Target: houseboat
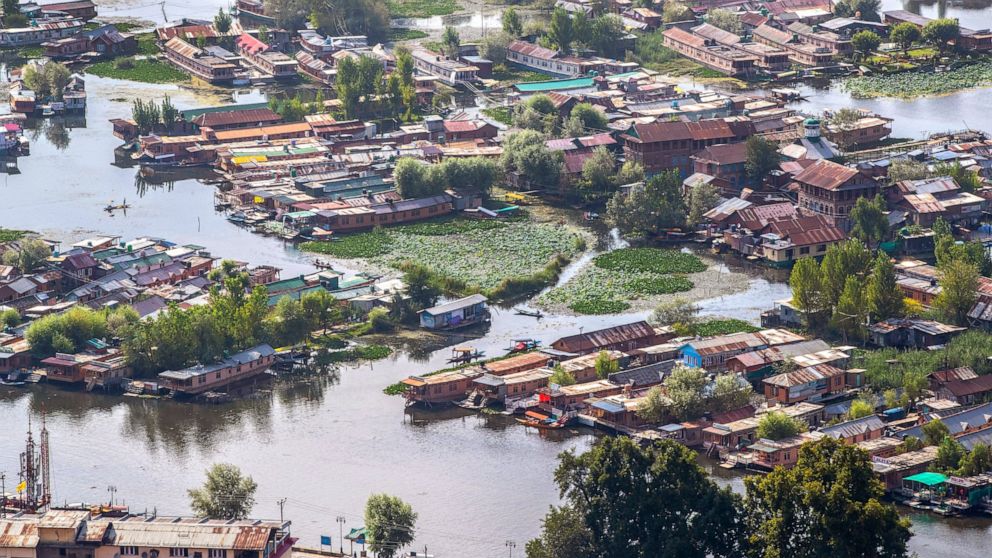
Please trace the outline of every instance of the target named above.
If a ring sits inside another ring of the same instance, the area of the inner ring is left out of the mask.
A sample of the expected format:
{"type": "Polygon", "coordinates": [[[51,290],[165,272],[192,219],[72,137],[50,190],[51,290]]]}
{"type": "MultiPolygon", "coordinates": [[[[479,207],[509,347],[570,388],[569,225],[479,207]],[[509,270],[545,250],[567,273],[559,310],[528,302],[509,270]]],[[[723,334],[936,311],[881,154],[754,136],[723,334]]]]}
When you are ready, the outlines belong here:
{"type": "Polygon", "coordinates": [[[421,48],[417,48],[412,51],[415,66],[417,70],[436,77],[444,84],[453,87],[477,81],[478,68],[455,59],[451,59],[444,55],[421,48]]]}
{"type": "Polygon", "coordinates": [[[175,397],[185,397],[205,394],[257,376],[265,372],[275,362],[275,351],[270,345],[263,344],[231,356],[213,364],[200,364],[180,370],[162,372],[158,375],[159,383],[175,397]]]}
{"type": "Polygon", "coordinates": [[[488,299],[480,293],[420,311],[420,324],[423,328],[433,330],[450,330],[490,321],[490,314],[487,304],[488,299]]]}
{"type": "Polygon", "coordinates": [[[429,407],[437,405],[451,404],[464,398],[472,386],[472,382],[484,373],[478,366],[465,369],[450,371],[422,377],[414,376],[405,379],[401,382],[406,388],[405,395],[407,402],[407,406],[420,405],[429,407]]]}
{"type": "Polygon", "coordinates": [[[298,62],[287,55],[273,49],[267,44],[248,34],[243,34],[237,40],[238,51],[244,57],[245,61],[265,76],[280,80],[297,78],[298,62]]]}
{"type": "Polygon", "coordinates": [[[206,55],[203,50],[190,44],[178,37],[174,37],[165,43],[163,49],[167,61],[182,71],[189,72],[194,76],[210,83],[228,83],[234,80],[237,66],[215,56],[206,55]]]}

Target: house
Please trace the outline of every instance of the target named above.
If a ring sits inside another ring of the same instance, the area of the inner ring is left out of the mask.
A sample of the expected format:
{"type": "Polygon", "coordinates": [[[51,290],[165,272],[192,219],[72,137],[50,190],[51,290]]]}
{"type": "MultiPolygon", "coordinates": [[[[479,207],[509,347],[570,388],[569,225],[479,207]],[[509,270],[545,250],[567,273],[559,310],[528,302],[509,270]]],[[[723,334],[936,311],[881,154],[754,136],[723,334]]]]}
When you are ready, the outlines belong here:
{"type": "Polygon", "coordinates": [[[662,23],[662,15],[656,11],[646,7],[632,7],[622,12],[622,17],[624,22],[627,26],[641,30],[651,31],[660,27],[662,23]]]}
{"type": "Polygon", "coordinates": [[[932,372],[927,375],[930,390],[936,392],[944,385],[949,382],[964,380],[971,380],[979,377],[971,367],[957,367],[959,368],[948,369],[932,372]]]}
{"type": "Polygon", "coordinates": [[[716,45],[704,38],[683,30],[677,27],[671,27],[663,32],[665,46],[711,69],[732,77],[745,78],[752,76],[756,71],[759,58],[747,52],[720,45],[716,45]]]}
{"type": "Polygon", "coordinates": [[[497,376],[490,374],[484,374],[472,380],[472,387],[491,400],[504,403],[529,397],[548,385],[552,371],[545,369],[534,369],[515,373],[504,376],[497,376]]]}
{"type": "Polygon", "coordinates": [[[137,49],[137,42],[133,35],[121,33],[114,25],[109,24],[90,30],[85,30],[74,36],[42,43],[44,55],[50,58],[59,59],[67,59],[74,58],[84,53],[93,52],[101,56],[113,57],[133,54],[137,49]]]}
{"type": "Polygon", "coordinates": [[[72,17],[88,22],[98,16],[95,3],[91,0],[71,0],[71,1],[42,4],[40,6],[42,13],[49,12],[59,12],[72,17]]]}
{"type": "Polygon", "coordinates": [[[526,353],[503,359],[485,363],[480,366],[484,371],[497,376],[504,376],[513,373],[545,367],[549,364],[549,357],[538,351],[526,353]]]}
{"type": "MultiPolygon", "coordinates": [[[[986,29],[978,31],[961,27],[959,37],[954,42],[966,50],[988,51],[992,49],[992,31],[986,29]]],[[[910,23],[922,30],[933,19],[904,10],[883,11],[883,21],[891,27],[902,23],[910,23]]]]}
{"type": "Polygon", "coordinates": [[[962,405],[970,405],[989,401],[992,397],[992,375],[986,375],[965,379],[957,379],[944,382],[934,390],[937,397],[954,401],[962,405]]]}
{"type": "Polygon", "coordinates": [[[842,125],[835,124],[828,119],[826,125],[822,127],[823,136],[835,143],[846,148],[871,144],[884,140],[891,135],[891,119],[875,115],[868,114],[863,116],[853,123],[842,125]]]}
{"type": "Polygon", "coordinates": [[[130,376],[132,371],[123,354],[116,353],[107,357],[93,360],[86,363],[81,368],[85,388],[88,392],[96,387],[107,388],[121,385],[125,378],[130,376]]]}
{"type": "Polygon", "coordinates": [[[564,386],[557,386],[553,384],[549,387],[541,390],[541,401],[549,404],[552,408],[567,411],[581,409],[587,406],[586,401],[591,398],[601,398],[622,393],[623,387],[604,379],[564,386]]]}
{"type": "Polygon", "coordinates": [[[418,404],[429,405],[449,403],[462,400],[472,387],[472,382],[484,373],[482,369],[475,367],[445,372],[422,377],[412,376],[401,381],[406,387],[405,396],[409,404],[418,404]]]}
{"type": "Polygon", "coordinates": [[[488,298],[480,294],[476,294],[420,311],[420,326],[426,329],[437,330],[455,329],[489,321],[490,315],[487,305],[488,298]]]}
{"type": "Polygon", "coordinates": [[[764,394],[767,400],[774,400],[782,404],[790,404],[802,401],[816,401],[845,391],[850,387],[855,387],[848,379],[849,374],[844,370],[828,364],[823,364],[800,368],[794,371],[778,374],[762,380],[764,394]]]}
{"type": "Polygon", "coordinates": [[[570,57],[562,57],[559,52],[524,41],[516,40],[510,42],[506,50],[507,62],[532,70],[558,77],[570,78],[585,75],[588,69],[581,59],[570,57]]]}
{"type": "Polygon", "coordinates": [[[679,356],[686,366],[702,368],[710,372],[719,372],[727,370],[730,358],[742,353],[779,345],[804,341],[803,337],[782,329],[770,329],[752,333],[740,333],[718,336],[690,341],[683,345],[679,351],[679,356]]]}
{"type": "Polygon", "coordinates": [[[626,160],[640,163],[649,174],[676,168],[685,176],[692,174],[693,163],[690,156],[709,146],[743,141],[753,133],[753,124],[748,121],[729,121],[721,119],[713,119],[694,122],[672,121],[656,121],[645,124],[636,123],[624,134],[620,135],[626,160]]]}
{"type": "Polygon", "coordinates": [[[614,430],[622,432],[627,432],[645,425],[645,421],[637,413],[639,405],[647,399],[643,396],[622,393],[599,398],[591,398],[586,400],[587,405],[580,416],[580,422],[585,417],[589,417],[589,422],[614,430]]]}
{"type": "Polygon", "coordinates": [[[845,230],[849,228],[848,217],[856,202],[860,197],[873,198],[879,193],[878,183],[871,177],[861,173],[857,169],[838,164],[828,160],[818,160],[793,177],[799,188],[799,206],[807,211],[827,217],[837,226],[845,230]]]}
{"type": "Polygon", "coordinates": [[[730,184],[734,195],[739,194],[742,189],[754,187],[756,182],[747,174],[745,167],[747,156],[746,143],[739,142],[706,147],[692,156],[694,173],[702,173],[725,181],[730,184]]]}
{"type": "Polygon", "coordinates": [[[912,348],[921,349],[943,345],[955,336],[965,331],[968,328],[944,324],[936,321],[917,318],[891,318],[886,320],[872,324],[868,327],[870,341],[874,344],[881,347],[912,348]]]}
{"type": "Polygon", "coordinates": [[[160,385],[177,396],[193,396],[226,387],[258,376],[266,371],[275,360],[275,351],[268,344],[263,344],[233,355],[213,364],[200,364],[180,370],[162,372],[158,376],[160,385]]]}
{"type": "MultiPolygon", "coordinates": [[[[850,36],[835,33],[822,26],[813,27],[803,22],[793,22],[786,27],[787,31],[792,33],[796,37],[805,44],[811,45],[817,49],[825,49],[834,55],[847,56],[853,52],[853,48],[850,36]]],[[[884,32],[879,36],[886,36],[884,32]]]]}
{"type": "Polygon", "coordinates": [[[329,63],[304,50],[296,52],[295,59],[298,64],[298,71],[302,74],[313,79],[326,86],[332,86],[335,82],[337,70],[329,63]]]}
{"type": "Polygon", "coordinates": [[[807,402],[802,402],[794,405],[782,407],[770,407],[760,414],[726,422],[716,422],[702,430],[703,446],[708,449],[713,447],[719,450],[732,450],[741,449],[753,443],[757,440],[756,432],[762,416],[770,412],[781,412],[790,417],[801,421],[811,427],[819,426],[823,422],[824,406],[807,402]]]}
{"type": "Polygon", "coordinates": [[[561,361],[558,365],[571,374],[575,379],[577,383],[589,382],[598,379],[595,363],[601,353],[605,353],[608,359],[612,362],[617,362],[621,368],[626,361],[626,355],[622,352],[615,350],[605,350],[561,361]]]}
{"type": "Polygon", "coordinates": [[[762,70],[771,71],[779,71],[788,69],[791,64],[788,50],[755,42],[744,42],[739,35],[729,32],[707,23],[704,23],[691,29],[693,34],[704,39],[711,44],[717,44],[756,57],[756,66],[762,70]]]}
{"type": "Polygon", "coordinates": [[[831,66],[833,62],[834,54],[829,48],[819,47],[800,41],[796,35],[776,28],[766,23],[755,28],[752,35],[755,42],[787,51],[790,59],[795,63],[804,66],[818,67],[831,66]]]}
{"type": "Polygon", "coordinates": [[[659,331],[644,321],[641,321],[560,338],[550,345],[554,350],[575,355],[582,355],[607,350],[626,351],[658,344],[671,339],[673,335],[665,331],[659,331]]]}
{"type": "Polygon", "coordinates": [[[8,28],[0,29],[0,47],[17,47],[31,45],[39,45],[45,42],[53,41],[73,36],[83,29],[84,23],[81,19],[71,18],[47,18],[38,20],[31,26],[20,28],[8,28]]]}
{"type": "Polygon", "coordinates": [[[182,71],[188,72],[194,76],[210,83],[225,83],[234,80],[237,66],[217,57],[207,55],[200,49],[178,37],[173,37],[162,46],[167,61],[182,71]]]}
{"type": "Polygon", "coordinates": [[[98,277],[99,273],[99,264],[89,253],[83,252],[78,252],[66,256],[59,265],[63,275],[63,288],[67,290],[88,282],[98,277]]]}
{"type": "Polygon", "coordinates": [[[10,302],[25,297],[32,295],[39,291],[39,286],[34,280],[27,276],[22,276],[0,283],[0,303],[10,302]]]}
{"type": "Polygon", "coordinates": [[[446,85],[453,87],[477,81],[478,68],[455,59],[451,59],[444,55],[422,48],[414,48],[412,52],[415,68],[421,72],[433,76],[446,85]]]}
{"type": "Polygon", "coordinates": [[[11,372],[28,367],[32,360],[31,348],[29,343],[24,337],[12,337],[0,341],[0,375],[5,375],[11,372]]]}
{"type": "Polygon", "coordinates": [[[788,469],[793,467],[797,463],[801,446],[814,439],[808,432],[778,440],[760,439],[748,446],[746,451],[750,454],[751,459],[749,465],[769,472],[777,467],[788,469]]]}
{"type": "Polygon", "coordinates": [[[883,484],[885,491],[891,493],[901,488],[903,479],[927,470],[937,457],[937,446],[929,446],[916,451],[908,452],[888,457],[873,457],[872,462],[873,473],[883,484]]]}
{"type": "Polygon", "coordinates": [[[906,180],[896,183],[887,196],[890,201],[906,212],[908,222],[923,227],[930,228],[939,217],[948,222],[970,226],[978,222],[987,203],[985,199],[969,192],[964,192],[952,177],[945,176],[914,180],[906,180]]]}
{"type": "Polygon", "coordinates": [[[825,436],[830,437],[848,444],[857,444],[867,441],[881,438],[887,426],[885,422],[877,415],[870,415],[865,417],[845,421],[820,428],[817,432],[825,436]]]}
{"type": "Polygon", "coordinates": [[[923,431],[923,425],[932,420],[940,420],[947,428],[950,435],[955,436],[965,432],[983,428],[992,422],[992,402],[987,402],[962,410],[957,406],[951,407],[938,411],[922,415],[920,424],[900,431],[894,434],[899,438],[904,439],[912,437],[921,440],[925,438],[923,431]]]}
{"type": "Polygon", "coordinates": [[[190,121],[196,129],[208,128],[213,131],[220,131],[236,129],[253,128],[273,125],[282,121],[282,117],[267,107],[257,108],[251,108],[206,112],[194,116],[190,121]]]}
{"type": "Polygon", "coordinates": [[[491,123],[481,120],[444,120],[443,125],[444,135],[441,139],[442,142],[452,142],[468,140],[486,140],[495,138],[498,133],[498,129],[491,123]]]}
{"type": "Polygon", "coordinates": [[[298,62],[283,53],[276,50],[254,37],[246,33],[241,35],[236,42],[238,50],[248,63],[264,74],[278,80],[285,80],[297,78],[298,62]]]}

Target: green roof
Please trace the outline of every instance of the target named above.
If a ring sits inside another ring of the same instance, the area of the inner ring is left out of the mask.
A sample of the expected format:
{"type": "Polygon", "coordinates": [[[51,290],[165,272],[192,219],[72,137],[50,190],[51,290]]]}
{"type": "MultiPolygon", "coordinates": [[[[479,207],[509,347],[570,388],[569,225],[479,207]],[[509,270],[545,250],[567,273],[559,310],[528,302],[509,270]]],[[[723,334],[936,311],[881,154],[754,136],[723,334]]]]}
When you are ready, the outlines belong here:
{"type": "Polygon", "coordinates": [[[933,472],[924,472],[904,478],[903,481],[908,481],[917,482],[929,486],[933,486],[945,483],[948,479],[948,477],[942,474],[933,472]]]}
{"type": "Polygon", "coordinates": [[[262,103],[240,104],[226,105],[211,107],[185,110],[181,112],[184,119],[188,121],[200,115],[211,113],[228,112],[240,110],[247,110],[268,108],[268,103],[262,103]]]}
{"type": "Polygon", "coordinates": [[[594,86],[594,78],[584,78],[578,78],[563,80],[557,80],[538,82],[519,83],[514,86],[519,92],[529,92],[550,91],[581,88],[594,86]]]}

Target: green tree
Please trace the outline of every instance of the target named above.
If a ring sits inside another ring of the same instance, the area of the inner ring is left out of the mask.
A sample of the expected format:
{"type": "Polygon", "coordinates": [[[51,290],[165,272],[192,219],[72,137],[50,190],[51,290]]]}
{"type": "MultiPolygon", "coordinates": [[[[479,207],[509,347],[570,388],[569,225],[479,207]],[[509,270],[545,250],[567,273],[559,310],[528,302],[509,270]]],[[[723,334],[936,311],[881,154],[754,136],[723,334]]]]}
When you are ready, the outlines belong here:
{"type": "Polygon", "coordinates": [[[665,2],[662,12],[663,22],[668,23],[693,20],[694,16],[690,8],[684,4],[673,1],[665,2]]]}
{"type": "Polygon", "coordinates": [[[873,404],[862,399],[854,399],[845,415],[845,420],[852,420],[865,417],[870,416],[875,414],[875,408],[873,404]]]}
{"type": "Polygon", "coordinates": [[[709,183],[695,185],[689,192],[687,224],[694,226],[701,224],[704,220],[704,214],[717,205],[720,201],[720,197],[715,187],[709,183]]]}
{"type": "Polygon", "coordinates": [[[420,198],[429,195],[432,191],[432,187],[429,180],[428,171],[429,167],[418,160],[413,158],[401,158],[396,163],[394,171],[394,180],[398,193],[404,198],[420,198]]]}
{"type": "Polygon", "coordinates": [[[948,176],[954,179],[964,192],[974,192],[982,186],[982,177],[976,172],[968,169],[962,166],[957,160],[952,163],[941,163],[936,166],[933,173],[934,176],[948,176]]]}
{"type": "Polygon", "coordinates": [[[865,21],[880,22],[881,20],[879,13],[881,6],[881,0],[841,0],[834,5],[834,17],[843,17],[856,18],[865,21]]]}
{"type": "Polygon", "coordinates": [[[761,184],[767,174],[778,167],[781,157],[776,144],[760,136],[750,136],[746,142],[746,154],[745,169],[748,176],[757,184],[761,184]]]}
{"type": "Polygon", "coordinates": [[[571,16],[567,11],[560,7],[556,7],[552,13],[547,35],[548,39],[561,51],[568,51],[574,39],[574,35],[571,16]]]}
{"type": "Polygon", "coordinates": [[[706,22],[714,26],[734,34],[739,35],[743,33],[743,24],[738,14],[730,10],[723,8],[710,9],[706,14],[706,22]]]}
{"type": "Polygon", "coordinates": [[[101,339],[107,336],[106,313],[92,310],[84,305],[71,307],[68,311],[58,314],[51,314],[37,319],[30,323],[25,334],[34,355],[39,358],[51,356],[55,353],[72,353],[82,350],[86,341],[96,338],[101,339]]]}
{"type": "Polygon", "coordinates": [[[574,375],[559,364],[553,368],[552,374],[549,378],[549,383],[556,384],[560,386],[566,386],[575,384],[577,381],[574,375]]]}
{"type": "Polygon", "coordinates": [[[404,275],[403,279],[406,286],[406,292],[417,310],[432,307],[436,304],[442,293],[440,289],[436,286],[435,282],[428,269],[424,266],[412,266],[404,275]]]}
{"type": "Polygon", "coordinates": [[[513,39],[510,35],[504,32],[499,32],[488,34],[481,39],[479,45],[479,55],[491,61],[495,64],[506,64],[506,59],[507,47],[513,39]]]}
{"type": "Polygon", "coordinates": [[[636,413],[638,417],[647,422],[653,424],[659,424],[668,419],[672,416],[671,406],[671,402],[665,394],[664,390],[659,386],[655,386],[648,390],[643,400],[638,405],[636,413]]]}
{"type": "Polygon", "coordinates": [[[592,22],[591,37],[588,46],[595,50],[599,55],[615,58],[622,58],[624,55],[624,50],[623,43],[615,39],[622,36],[625,30],[621,17],[615,14],[603,14],[596,18],[592,22]]]}
{"type": "Polygon", "coordinates": [[[392,558],[398,555],[399,550],[413,541],[416,522],[418,515],[409,504],[397,497],[384,494],[374,494],[367,499],[364,515],[366,536],[369,547],[377,556],[384,558],[392,558]]]}
{"type": "Polygon", "coordinates": [[[654,236],[666,229],[684,226],[687,211],[681,193],[681,180],[678,170],[671,170],[655,174],[642,186],[633,187],[628,190],[615,193],[607,203],[606,218],[607,224],[618,229],[623,236],[654,236]]]}
{"type": "Polygon", "coordinates": [[[911,159],[898,159],[893,161],[889,169],[888,176],[891,182],[895,183],[906,180],[919,180],[927,177],[929,173],[926,165],[918,161],[911,159]]]}
{"type": "Polygon", "coordinates": [[[257,30],[257,39],[261,42],[267,44],[270,42],[271,38],[269,32],[268,27],[262,24],[257,30]]]}
{"type": "Polygon", "coordinates": [[[901,48],[904,55],[908,55],[908,51],[914,44],[922,39],[922,34],[919,28],[915,25],[908,22],[904,22],[896,25],[891,28],[889,38],[892,42],[898,44],[901,48]]]}
{"type": "Polygon", "coordinates": [[[951,42],[957,39],[960,35],[960,28],[956,20],[945,18],[930,21],[924,27],[922,33],[925,40],[936,46],[942,54],[951,42]]]}
{"type": "Polygon", "coordinates": [[[582,188],[586,193],[587,197],[592,198],[609,195],[616,188],[615,177],[616,161],[612,153],[603,146],[595,147],[591,156],[584,161],[582,169],[582,188]]]}
{"type": "Polygon", "coordinates": [[[651,323],[661,326],[673,326],[677,329],[682,328],[688,330],[695,324],[699,310],[698,306],[688,299],[677,297],[671,300],[660,303],[656,306],[650,318],[651,323]]]}
{"type": "Polygon", "coordinates": [[[975,303],[977,298],[977,290],[979,283],[979,272],[975,265],[962,260],[953,260],[940,267],[940,292],[934,301],[933,308],[941,318],[946,322],[958,325],[966,325],[968,313],[975,303]]]}
{"type": "Polygon", "coordinates": [[[443,51],[448,57],[457,58],[459,54],[460,42],[460,36],[457,30],[453,27],[449,26],[445,28],[441,38],[441,43],[443,46],[443,51]]]}
{"type": "Polygon", "coordinates": [[[540,536],[527,544],[527,558],[642,558],[665,557],[694,558],[739,556],[744,535],[739,520],[739,498],[727,489],[719,489],[696,462],[694,452],[676,442],[665,440],[641,449],[628,437],[606,437],[580,456],[568,451],[562,454],[554,477],[564,500],[560,508],[553,508],[546,519],[540,536]]]}
{"type": "Polygon", "coordinates": [[[962,476],[973,476],[985,473],[992,469],[992,450],[989,445],[982,443],[977,443],[973,447],[961,460],[957,475],[962,476]]]}
{"type": "Polygon", "coordinates": [[[27,238],[18,242],[16,246],[3,253],[2,261],[6,265],[14,266],[23,274],[30,273],[36,269],[51,256],[51,248],[44,241],[34,238],[27,238]]]}
{"type": "Polygon", "coordinates": [[[857,200],[849,215],[852,226],[851,234],[872,247],[886,238],[889,230],[888,220],[885,214],[886,206],[884,200],[879,193],[873,200],[862,197],[857,200]]]}
{"type": "Polygon", "coordinates": [[[218,12],[215,16],[213,21],[216,29],[219,33],[224,34],[228,33],[230,31],[232,23],[232,18],[222,7],[218,8],[218,12]]]}
{"type": "Polygon", "coordinates": [[[875,32],[864,30],[856,33],[852,36],[851,40],[854,51],[859,54],[862,59],[866,58],[881,45],[881,39],[875,32]]]}
{"type": "Polygon", "coordinates": [[[258,486],[251,477],[243,475],[238,467],[232,464],[220,463],[212,466],[206,472],[206,480],[201,488],[187,490],[191,507],[196,516],[213,519],[232,520],[242,520],[248,517],[255,503],[254,495],[258,486]]]}
{"type": "Polygon", "coordinates": [[[792,302],[798,309],[804,313],[807,327],[811,325],[811,315],[822,310],[825,300],[825,295],[820,272],[820,267],[812,257],[803,257],[796,261],[790,275],[789,282],[792,292],[792,302]]]}
{"type": "Polygon", "coordinates": [[[591,23],[584,12],[579,12],[572,15],[572,24],[573,42],[584,48],[588,46],[592,36],[592,28],[591,23]]]}
{"type": "Polygon", "coordinates": [[[605,351],[600,351],[595,360],[594,365],[597,376],[601,379],[607,379],[609,375],[619,371],[619,361],[611,356],[609,352],[605,351]]]}
{"type": "Polygon", "coordinates": [[[942,440],[950,435],[949,429],[947,427],[940,419],[934,419],[924,424],[921,429],[924,437],[923,440],[927,446],[938,445],[942,440]]]}
{"type": "Polygon", "coordinates": [[[581,133],[576,135],[588,135],[607,130],[608,121],[603,111],[588,103],[579,103],[574,106],[570,114],[569,119],[577,123],[581,133]]]}
{"type": "Polygon", "coordinates": [[[515,8],[511,7],[504,10],[501,18],[502,28],[504,32],[515,39],[521,36],[523,32],[523,27],[521,19],[515,8]]]}
{"type": "Polygon", "coordinates": [[[904,299],[896,281],[894,265],[890,259],[880,254],[874,264],[867,288],[867,306],[874,321],[881,321],[893,317],[901,316],[904,311],[904,299]]]}
{"type": "Polygon", "coordinates": [[[501,162],[505,172],[518,172],[534,186],[540,188],[557,188],[562,170],[563,161],[561,152],[551,152],[544,143],[544,137],[539,133],[529,130],[510,134],[504,142],[504,151],[501,162]]]}
{"type": "Polygon", "coordinates": [[[903,441],[898,447],[898,452],[903,453],[917,451],[925,447],[923,441],[918,438],[911,436],[907,436],[903,441]]]}
{"type": "Polygon", "coordinates": [[[697,418],[705,412],[704,389],[708,383],[708,379],[704,370],[697,368],[692,368],[677,363],[672,372],[664,381],[667,395],[671,402],[670,408],[673,415],[679,420],[689,420],[697,418]]]}
{"type": "Polygon", "coordinates": [[[934,465],[936,469],[953,474],[961,465],[962,460],[965,458],[966,451],[962,445],[956,440],[949,436],[945,436],[938,445],[938,449],[934,465]]]}
{"type": "Polygon", "coordinates": [[[714,382],[713,389],[708,402],[709,409],[713,412],[720,413],[739,409],[749,404],[754,392],[752,386],[739,375],[735,373],[725,373],[717,376],[714,382]]]}
{"type": "Polygon", "coordinates": [[[842,333],[846,344],[849,338],[863,339],[868,312],[862,280],[855,276],[847,276],[844,288],[836,306],[832,317],[833,327],[842,333]]]}
{"type": "Polygon", "coordinates": [[[639,163],[635,161],[625,161],[618,172],[616,178],[617,185],[624,186],[644,181],[645,179],[644,167],[639,163]]]}
{"type": "Polygon", "coordinates": [[[802,422],[787,415],[781,412],[772,412],[764,414],[759,421],[757,428],[757,437],[772,440],[779,440],[797,435],[802,432],[806,431],[806,425],[802,422]]]}
{"type": "Polygon", "coordinates": [[[854,557],[903,558],[907,556],[907,542],[911,536],[909,521],[901,518],[893,506],[882,502],[883,487],[874,475],[868,454],[863,450],[828,437],[802,446],[796,466],[790,469],[777,468],[766,476],[745,477],[746,491],[744,520],[750,534],[751,557],[758,558],[813,557],[854,557]]]}
{"type": "Polygon", "coordinates": [[[821,272],[825,307],[831,309],[837,305],[848,277],[855,276],[860,278],[865,276],[868,271],[873,260],[872,255],[859,240],[853,239],[829,247],[821,263],[821,272]]]}
{"type": "Polygon", "coordinates": [[[5,328],[17,326],[21,321],[21,317],[18,311],[13,308],[8,308],[0,311],[0,332],[5,328]]]}

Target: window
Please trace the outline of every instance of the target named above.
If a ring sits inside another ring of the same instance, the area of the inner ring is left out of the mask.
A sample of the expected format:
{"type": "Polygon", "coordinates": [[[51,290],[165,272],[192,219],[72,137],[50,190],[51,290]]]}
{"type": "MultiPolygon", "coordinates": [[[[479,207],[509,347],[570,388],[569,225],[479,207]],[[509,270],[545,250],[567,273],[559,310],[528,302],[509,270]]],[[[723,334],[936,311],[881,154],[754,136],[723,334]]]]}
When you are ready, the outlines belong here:
{"type": "Polygon", "coordinates": [[[208,552],[208,558],[226,558],[226,549],[210,549],[208,552]]]}
{"type": "Polygon", "coordinates": [[[121,546],[120,549],[120,554],[123,556],[135,556],[139,554],[138,547],[136,546],[121,546]]]}
{"type": "Polygon", "coordinates": [[[176,558],[188,558],[189,554],[189,548],[169,548],[169,556],[176,558]]]}

